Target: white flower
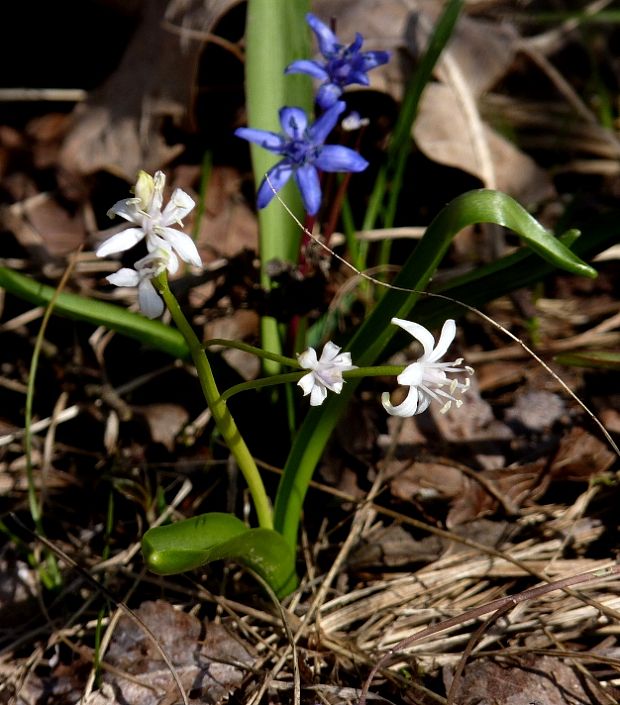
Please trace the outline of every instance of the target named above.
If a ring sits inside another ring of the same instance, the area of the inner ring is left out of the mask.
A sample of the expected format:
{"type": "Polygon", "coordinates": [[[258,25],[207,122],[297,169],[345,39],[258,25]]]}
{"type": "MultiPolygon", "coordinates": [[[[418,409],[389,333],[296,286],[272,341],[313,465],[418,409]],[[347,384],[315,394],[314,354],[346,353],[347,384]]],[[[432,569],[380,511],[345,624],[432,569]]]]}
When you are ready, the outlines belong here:
{"type": "Polygon", "coordinates": [[[298,381],[298,385],[302,388],[304,396],[310,395],[310,406],[320,406],[325,399],[329,390],[339,394],[342,390],[344,382],[342,372],[357,368],[352,363],[350,352],[339,353],[340,348],[328,340],[323,349],[319,360],[315,350],[311,347],[297,356],[301,368],[312,370],[298,381]]]}
{"type": "Polygon", "coordinates": [[[135,263],[135,269],[122,268],[115,273],[107,277],[108,281],[115,286],[138,287],[138,300],[141,311],[149,318],[153,319],[158,317],[164,312],[164,304],[152,282],[152,278],[159,275],[166,269],[172,274],[178,270],[178,260],[167,242],[159,239],[159,243],[155,242],[156,249],[135,263]]]}
{"type": "Polygon", "coordinates": [[[146,243],[149,253],[159,248],[158,240],[162,239],[167,242],[185,262],[201,267],[202,263],[195,244],[190,236],[170,226],[175,225],[182,226],[182,220],[195,206],[193,199],[180,188],[175,189],[168,203],[162,211],[165,174],[158,170],[153,177],[141,170],[134,188],[135,197],[118,201],[108,212],[109,217],[120,216],[136,227],[128,227],[105,241],[96,251],[97,256],[102,257],[127,250],[146,237],[146,243]]]}
{"type": "Polygon", "coordinates": [[[420,414],[428,408],[432,400],[442,402],[441,413],[446,413],[453,403],[459,408],[463,402],[454,395],[464,393],[469,387],[469,376],[475,372],[471,367],[461,365],[464,359],[460,358],[452,362],[440,362],[441,358],[445,355],[456,334],[455,321],[450,319],[444,323],[439,340],[436,346],[433,335],[420,324],[392,317],[392,323],[399,326],[419,341],[423,347],[423,355],[415,362],[409,365],[396,379],[399,383],[410,387],[406,399],[396,407],[391,404],[389,392],[382,395],[382,404],[390,415],[405,417],[420,414]],[[467,375],[463,383],[456,377],[449,377],[447,373],[463,373],[467,375]]]}

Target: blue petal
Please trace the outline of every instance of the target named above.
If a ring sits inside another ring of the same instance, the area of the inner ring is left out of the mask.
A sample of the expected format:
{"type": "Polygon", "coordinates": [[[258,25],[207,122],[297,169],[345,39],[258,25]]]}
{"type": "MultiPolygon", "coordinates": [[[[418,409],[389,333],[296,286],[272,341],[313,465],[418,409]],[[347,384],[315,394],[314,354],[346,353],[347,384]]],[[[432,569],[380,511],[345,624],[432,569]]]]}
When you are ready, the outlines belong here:
{"type": "Polygon", "coordinates": [[[368,166],[368,162],[360,155],[352,149],[338,145],[328,145],[323,147],[319,155],[316,159],[314,163],[317,168],[327,172],[338,172],[342,171],[355,172],[359,172],[364,170],[368,166]]]}
{"type": "Polygon", "coordinates": [[[285,70],[285,74],[290,74],[299,73],[306,74],[321,80],[326,80],[330,77],[325,69],[318,62],[310,60],[299,60],[291,63],[285,70]]]}
{"type": "Polygon", "coordinates": [[[306,13],[306,19],[308,24],[315,34],[318,42],[321,53],[327,58],[331,55],[339,50],[341,46],[338,41],[338,38],[330,28],[311,13],[306,13]]]}
{"type": "Polygon", "coordinates": [[[334,83],[325,83],[319,87],[316,99],[317,104],[324,110],[326,110],[333,106],[338,100],[343,92],[341,87],[334,83]]]}
{"type": "Polygon", "coordinates": [[[342,101],[338,101],[321,115],[313,124],[309,129],[308,133],[314,145],[321,145],[335,126],[341,113],[345,110],[346,104],[342,101]]]}
{"type": "Polygon", "coordinates": [[[281,152],[284,144],[284,140],[281,135],[268,131],[250,128],[239,128],[234,131],[235,136],[239,137],[253,143],[255,143],[264,148],[277,153],[281,152]]]}
{"type": "Polygon", "coordinates": [[[362,54],[362,59],[365,71],[370,70],[380,65],[386,64],[391,59],[391,53],[387,51],[370,51],[362,54]]]}
{"type": "Polygon", "coordinates": [[[295,175],[295,179],[301,194],[305,209],[309,215],[315,215],[320,207],[321,199],[321,191],[318,173],[315,167],[310,163],[296,170],[295,175]]]}
{"type": "Polygon", "coordinates": [[[360,84],[365,86],[369,86],[369,80],[365,72],[365,71],[358,70],[356,71],[352,71],[347,78],[346,84],[360,84]]]}
{"type": "Polygon", "coordinates": [[[257,193],[257,204],[258,208],[263,208],[274,198],[274,191],[279,192],[288,181],[293,173],[293,167],[287,160],[283,160],[267,171],[267,176],[261,183],[257,193]]]}
{"type": "Polygon", "coordinates": [[[293,140],[300,140],[304,139],[304,133],[307,126],[307,117],[305,111],[297,107],[284,107],[279,110],[280,123],[285,134],[293,140]]]}
{"type": "Polygon", "coordinates": [[[355,41],[348,47],[347,51],[350,53],[357,53],[361,47],[364,41],[363,37],[360,33],[356,33],[355,41]]]}

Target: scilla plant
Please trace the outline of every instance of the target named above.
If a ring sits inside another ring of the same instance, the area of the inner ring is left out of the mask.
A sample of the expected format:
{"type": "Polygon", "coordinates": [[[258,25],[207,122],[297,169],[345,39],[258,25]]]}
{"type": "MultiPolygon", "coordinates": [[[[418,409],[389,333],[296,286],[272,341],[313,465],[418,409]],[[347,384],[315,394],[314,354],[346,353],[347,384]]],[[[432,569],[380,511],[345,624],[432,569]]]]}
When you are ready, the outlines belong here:
{"type": "MultiPolygon", "coordinates": [[[[591,278],[597,273],[570,249],[579,234],[573,230],[555,238],[507,194],[483,189],[458,196],[441,211],[353,336],[341,347],[329,340],[316,340],[318,327],[310,330],[298,320],[294,321],[298,344],[296,357],[283,354],[291,334],[273,318],[262,319],[260,349],[238,341],[200,341],[171,291],[167,277],[178,269],[180,259],[192,266],[200,266],[200,257],[192,239],[182,231],[182,222],[195,205],[190,195],[177,188],[166,201],[164,173],[139,174],[132,197],[114,204],[109,213],[127,220],[127,228],[103,243],[96,254],[106,256],[129,249],[144,240],[148,254],[107,278],[113,285],[137,287],[139,305],[144,316],[70,294],[57,296],[55,311],[103,324],[181,357],[191,356],[215,424],[244,477],[254,505],[256,526],[251,527],[233,515],[213,512],[147,531],[141,543],[148,568],[160,574],[180,573],[219,559],[234,560],[251,568],[282,598],[297,587],[296,548],[303,503],[311,478],[332,432],[362,377],[394,375],[406,393],[403,402],[394,403],[387,389],[378,401],[390,415],[412,416],[437,403],[441,411],[462,405],[473,369],[447,353],[457,331],[454,319],[440,314],[446,301],[453,301],[449,283],[441,300],[426,301],[423,317],[413,310],[457,232],[474,223],[494,223],[514,230],[527,247],[454,283],[478,304],[529,282],[558,267],[591,278]],[[310,408],[296,431],[275,499],[269,498],[256,463],[227,405],[232,395],[264,386],[297,383],[310,408]],[[258,355],[264,360],[264,377],[221,391],[211,368],[209,348],[217,343],[258,355]],[[375,365],[391,351],[402,346],[394,336],[404,333],[421,343],[422,354],[405,366],[375,365]],[[155,320],[167,307],[177,330],[155,320]],[[437,339],[428,327],[442,325],[437,339]]],[[[330,195],[324,188],[323,172],[342,173],[341,185],[367,166],[367,160],[350,147],[330,141],[339,121],[348,117],[346,93],[350,85],[368,85],[368,71],[390,60],[386,51],[362,51],[363,37],[356,33],[351,43],[342,42],[334,30],[310,12],[305,1],[250,0],[248,4],[246,69],[248,126],[237,129],[237,136],[251,143],[253,166],[258,192],[262,286],[273,287],[267,264],[274,258],[297,266],[302,253],[300,221],[310,228],[325,215],[330,195]],[[320,57],[310,60],[308,24],[317,39],[320,57]]],[[[460,12],[463,0],[448,0],[421,63],[406,89],[401,112],[371,195],[363,227],[391,226],[418,101],[460,12]]],[[[54,290],[0,267],[0,285],[36,303],[50,301],[54,290]]],[[[368,253],[349,239],[349,260],[363,264],[368,253]]],[[[605,238],[590,240],[590,247],[602,246],[605,238]]]]}

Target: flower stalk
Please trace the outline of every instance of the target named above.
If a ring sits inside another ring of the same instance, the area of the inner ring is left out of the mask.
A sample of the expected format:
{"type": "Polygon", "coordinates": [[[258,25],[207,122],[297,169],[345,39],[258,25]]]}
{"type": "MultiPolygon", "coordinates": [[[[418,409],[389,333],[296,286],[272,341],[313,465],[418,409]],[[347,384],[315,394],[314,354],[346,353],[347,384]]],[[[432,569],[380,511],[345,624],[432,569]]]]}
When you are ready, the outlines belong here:
{"type": "Polygon", "coordinates": [[[186,340],[197,371],[203,393],[213,416],[214,421],[226,444],[232,453],[243,475],[251,494],[260,528],[273,529],[273,519],[271,505],[256,464],[218,388],[204,348],[185,317],[169,287],[165,270],[152,281],[161,295],[176,325],[186,340]]]}

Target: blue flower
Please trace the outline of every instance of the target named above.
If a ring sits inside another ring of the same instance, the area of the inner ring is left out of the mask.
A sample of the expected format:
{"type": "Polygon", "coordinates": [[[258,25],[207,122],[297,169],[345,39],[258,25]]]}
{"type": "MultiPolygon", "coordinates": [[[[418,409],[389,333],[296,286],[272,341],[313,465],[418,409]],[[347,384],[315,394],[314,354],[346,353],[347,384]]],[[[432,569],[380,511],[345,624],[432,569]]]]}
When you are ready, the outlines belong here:
{"type": "Polygon", "coordinates": [[[318,170],[329,172],[360,172],[368,166],[368,162],[356,152],[346,147],[338,145],[324,145],[325,140],[336,124],[340,115],[345,110],[345,103],[339,100],[309,127],[306,113],[299,107],[284,107],[279,111],[280,121],[284,135],[252,128],[238,128],[235,132],[236,136],[254,143],[283,157],[281,161],[269,170],[257,193],[257,206],[262,209],[273,199],[274,191],[278,193],[293,175],[301,194],[304,206],[308,214],[316,215],[321,202],[321,191],[318,170]]]}
{"type": "Polygon", "coordinates": [[[302,60],[295,61],[286,68],[285,73],[300,73],[307,74],[325,82],[320,86],[316,101],[322,109],[328,109],[338,100],[345,86],[353,84],[369,85],[368,71],[389,61],[391,52],[383,51],[360,52],[364,37],[357,32],[354,42],[348,46],[341,44],[333,31],[313,14],[309,12],[306,16],[308,24],[316,35],[320,51],[326,61],[302,60]]]}

